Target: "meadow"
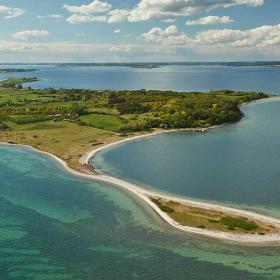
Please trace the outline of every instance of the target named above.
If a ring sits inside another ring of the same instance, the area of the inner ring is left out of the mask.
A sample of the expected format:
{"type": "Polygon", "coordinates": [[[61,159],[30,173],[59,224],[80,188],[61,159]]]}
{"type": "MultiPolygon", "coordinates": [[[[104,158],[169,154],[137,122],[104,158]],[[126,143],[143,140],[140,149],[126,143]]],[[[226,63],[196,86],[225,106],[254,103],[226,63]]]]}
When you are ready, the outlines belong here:
{"type": "Polygon", "coordinates": [[[70,166],[80,170],[78,159],[86,152],[90,151],[93,146],[98,146],[118,140],[129,135],[149,132],[154,129],[201,128],[240,120],[243,115],[239,108],[240,104],[267,97],[265,93],[252,93],[227,91],[203,92],[193,92],[149,91],[145,90],[133,91],[106,91],[71,89],[52,89],[36,90],[29,87],[28,89],[22,88],[22,82],[33,80],[37,78],[24,78],[24,81],[14,81],[8,85],[4,82],[0,88],[0,141],[30,145],[36,148],[53,153],[68,162],[70,166]]]}

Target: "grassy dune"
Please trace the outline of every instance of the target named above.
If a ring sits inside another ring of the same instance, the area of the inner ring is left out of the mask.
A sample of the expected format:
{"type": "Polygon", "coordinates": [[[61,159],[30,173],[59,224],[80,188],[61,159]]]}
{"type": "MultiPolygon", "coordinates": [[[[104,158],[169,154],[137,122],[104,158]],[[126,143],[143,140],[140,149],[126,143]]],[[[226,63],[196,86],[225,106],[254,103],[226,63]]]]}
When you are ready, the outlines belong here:
{"type": "Polygon", "coordinates": [[[254,234],[263,235],[275,233],[279,233],[279,229],[269,224],[259,221],[255,220],[251,220],[245,217],[235,215],[231,215],[218,211],[211,210],[190,206],[160,198],[150,198],[163,212],[167,213],[170,217],[181,225],[213,230],[242,234],[254,234]]]}

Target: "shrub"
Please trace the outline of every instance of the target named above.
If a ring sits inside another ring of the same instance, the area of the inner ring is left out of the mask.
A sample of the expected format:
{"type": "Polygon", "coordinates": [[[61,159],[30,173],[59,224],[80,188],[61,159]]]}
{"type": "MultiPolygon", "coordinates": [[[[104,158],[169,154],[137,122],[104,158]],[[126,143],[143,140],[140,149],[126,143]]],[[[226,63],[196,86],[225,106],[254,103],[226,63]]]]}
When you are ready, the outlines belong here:
{"type": "Polygon", "coordinates": [[[1,123],[0,121],[0,131],[4,131],[9,129],[9,126],[5,123],[1,123]]]}
{"type": "Polygon", "coordinates": [[[175,210],[172,208],[165,205],[159,205],[159,207],[163,212],[168,213],[173,213],[175,210]]]}
{"type": "Polygon", "coordinates": [[[221,218],[220,222],[224,225],[228,226],[230,228],[238,228],[242,229],[246,231],[250,231],[258,229],[258,225],[254,222],[252,221],[248,221],[247,219],[240,217],[241,218],[237,218],[226,216],[228,217],[225,217],[221,218]]]}
{"type": "Polygon", "coordinates": [[[119,111],[121,115],[126,114],[139,114],[148,112],[150,109],[146,106],[140,103],[121,103],[116,106],[117,110],[119,111]]]}

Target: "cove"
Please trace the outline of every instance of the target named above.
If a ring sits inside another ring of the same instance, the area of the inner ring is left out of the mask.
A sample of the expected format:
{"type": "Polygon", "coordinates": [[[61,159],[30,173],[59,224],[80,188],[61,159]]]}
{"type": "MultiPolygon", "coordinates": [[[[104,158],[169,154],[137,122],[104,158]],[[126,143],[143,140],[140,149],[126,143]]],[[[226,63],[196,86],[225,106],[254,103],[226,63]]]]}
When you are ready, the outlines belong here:
{"type": "Polygon", "coordinates": [[[280,171],[280,154],[279,150],[280,128],[279,118],[280,114],[280,101],[270,101],[250,104],[242,107],[245,115],[241,122],[211,130],[205,134],[195,134],[184,132],[171,133],[159,135],[122,145],[100,152],[94,160],[94,166],[103,172],[156,190],[197,199],[215,201],[256,208],[279,217],[280,189],[279,177],[280,171]]]}

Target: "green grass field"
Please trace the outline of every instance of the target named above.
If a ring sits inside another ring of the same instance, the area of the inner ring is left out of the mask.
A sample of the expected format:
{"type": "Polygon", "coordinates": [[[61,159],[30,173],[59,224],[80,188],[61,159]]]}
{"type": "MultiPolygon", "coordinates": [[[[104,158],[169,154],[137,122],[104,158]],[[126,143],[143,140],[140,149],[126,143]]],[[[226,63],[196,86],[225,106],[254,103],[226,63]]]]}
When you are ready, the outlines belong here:
{"type": "Polygon", "coordinates": [[[154,91],[113,91],[107,90],[103,91],[80,89],[62,89],[56,90],[51,88],[42,90],[29,88],[25,89],[18,87],[18,83],[36,80],[36,78],[27,78],[25,79],[9,79],[10,84],[5,87],[0,87],[0,141],[30,145],[55,154],[67,161],[70,166],[79,169],[78,159],[81,155],[96,146],[112,142],[130,134],[150,131],[154,129],[163,129],[197,127],[201,127],[239,120],[243,116],[238,107],[241,103],[267,97],[267,95],[259,93],[248,93],[221,91],[206,93],[186,93],[154,91]]]}
{"type": "Polygon", "coordinates": [[[90,115],[81,116],[80,119],[81,123],[89,126],[101,129],[103,129],[115,132],[119,131],[119,130],[123,125],[125,122],[123,119],[118,116],[114,115],[94,114],[88,114],[90,115]]]}

